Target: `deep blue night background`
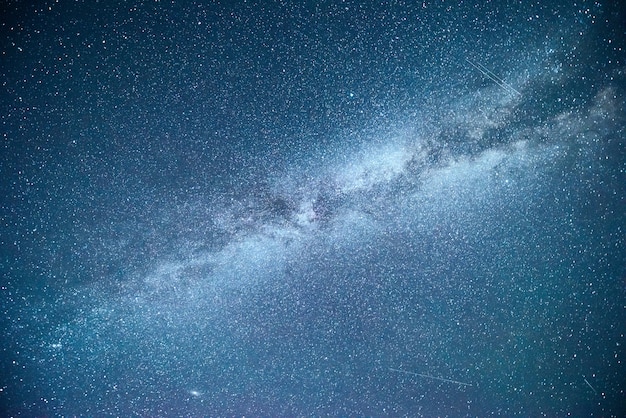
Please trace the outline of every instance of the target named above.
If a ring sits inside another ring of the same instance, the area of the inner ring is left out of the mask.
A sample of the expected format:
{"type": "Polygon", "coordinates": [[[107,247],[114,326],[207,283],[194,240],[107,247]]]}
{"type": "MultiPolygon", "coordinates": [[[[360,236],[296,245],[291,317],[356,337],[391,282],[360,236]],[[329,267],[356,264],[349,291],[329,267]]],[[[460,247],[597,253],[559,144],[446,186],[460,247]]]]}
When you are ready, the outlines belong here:
{"type": "Polygon", "coordinates": [[[4,1],[0,7],[1,137],[0,166],[0,416],[626,416],[626,234],[626,16],[618,1],[493,2],[401,1],[4,1]]]}

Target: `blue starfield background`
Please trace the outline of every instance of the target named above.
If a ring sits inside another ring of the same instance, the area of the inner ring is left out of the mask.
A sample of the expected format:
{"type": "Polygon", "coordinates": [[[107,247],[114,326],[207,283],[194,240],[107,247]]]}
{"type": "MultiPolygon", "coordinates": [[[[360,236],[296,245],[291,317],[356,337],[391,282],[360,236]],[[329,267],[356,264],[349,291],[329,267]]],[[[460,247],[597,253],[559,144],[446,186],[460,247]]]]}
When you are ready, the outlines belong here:
{"type": "Polygon", "coordinates": [[[621,1],[297,1],[293,0],[207,1],[6,1],[0,7],[0,415],[10,417],[395,416],[626,416],[626,15],[621,1]]]}

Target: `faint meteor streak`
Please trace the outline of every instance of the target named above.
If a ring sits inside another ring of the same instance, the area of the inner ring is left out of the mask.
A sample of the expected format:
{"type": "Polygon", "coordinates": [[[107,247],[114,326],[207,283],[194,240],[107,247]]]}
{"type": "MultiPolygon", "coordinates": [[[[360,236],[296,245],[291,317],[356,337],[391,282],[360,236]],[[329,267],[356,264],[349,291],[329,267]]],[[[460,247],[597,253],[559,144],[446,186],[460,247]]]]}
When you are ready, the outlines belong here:
{"type": "Polygon", "coordinates": [[[389,370],[401,373],[409,374],[419,376],[424,378],[442,381],[461,385],[466,386],[473,386],[472,384],[463,382],[435,376],[424,374],[407,371],[393,368],[389,368],[389,370]]]}
{"type": "Polygon", "coordinates": [[[593,391],[597,396],[598,392],[596,390],[589,382],[585,377],[584,375],[583,378],[585,382],[593,391]]]}
{"type": "Polygon", "coordinates": [[[487,68],[481,64],[473,62],[466,58],[466,61],[473,67],[486,77],[491,80],[504,90],[510,94],[521,96],[521,93],[491,71],[487,68]]]}

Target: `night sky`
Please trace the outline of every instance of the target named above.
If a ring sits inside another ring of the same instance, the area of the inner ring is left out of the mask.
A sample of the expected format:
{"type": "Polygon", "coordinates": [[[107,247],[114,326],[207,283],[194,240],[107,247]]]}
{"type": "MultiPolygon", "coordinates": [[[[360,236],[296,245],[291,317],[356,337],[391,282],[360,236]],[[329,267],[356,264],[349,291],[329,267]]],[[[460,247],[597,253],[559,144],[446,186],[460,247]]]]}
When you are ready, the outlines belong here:
{"type": "Polygon", "coordinates": [[[626,14],[618,1],[491,2],[405,1],[34,1],[4,0],[0,6],[0,416],[123,416],[127,417],[204,416],[625,416],[626,408],[626,14]]]}

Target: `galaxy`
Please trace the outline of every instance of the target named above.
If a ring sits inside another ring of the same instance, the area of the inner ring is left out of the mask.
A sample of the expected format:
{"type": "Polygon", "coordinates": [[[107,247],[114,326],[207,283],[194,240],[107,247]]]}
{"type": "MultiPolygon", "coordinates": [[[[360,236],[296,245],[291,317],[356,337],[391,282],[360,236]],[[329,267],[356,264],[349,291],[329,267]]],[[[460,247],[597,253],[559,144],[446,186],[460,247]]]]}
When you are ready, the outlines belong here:
{"type": "Polygon", "coordinates": [[[0,8],[1,53],[0,252],[0,415],[10,417],[52,416],[213,417],[623,416],[626,412],[626,245],[626,14],[619,2],[569,2],[315,1],[149,1],[6,2],[0,8]]]}

